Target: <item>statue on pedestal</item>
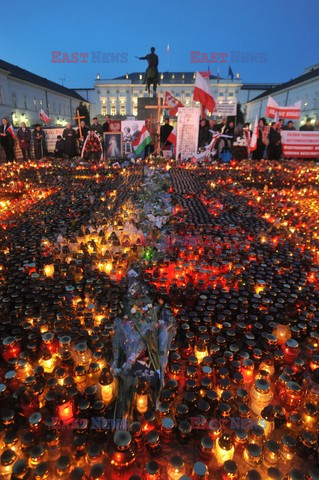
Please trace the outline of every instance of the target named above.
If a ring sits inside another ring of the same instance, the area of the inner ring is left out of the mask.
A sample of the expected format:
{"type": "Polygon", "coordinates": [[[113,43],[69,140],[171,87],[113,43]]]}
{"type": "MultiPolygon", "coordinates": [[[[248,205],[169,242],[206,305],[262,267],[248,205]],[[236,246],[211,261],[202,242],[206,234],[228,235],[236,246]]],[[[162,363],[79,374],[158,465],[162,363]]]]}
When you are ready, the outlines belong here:
{"type": "Polygon", "coordinates": [[[154,53],[156,48],[152,47],[151,49],[151,53],[146,55],[145,57],[137,57],[141,60],[147,60],[148,64],[148,66],[144,75],[144,84],[146,85],[145,90],[147,90],[150,95],[150,89],[151,83],[153,86],[153,97],[156,97],[156,91],[157,85],[161,84],[160,83],[159,81],[158,66],[158,56],[154,53]]]}

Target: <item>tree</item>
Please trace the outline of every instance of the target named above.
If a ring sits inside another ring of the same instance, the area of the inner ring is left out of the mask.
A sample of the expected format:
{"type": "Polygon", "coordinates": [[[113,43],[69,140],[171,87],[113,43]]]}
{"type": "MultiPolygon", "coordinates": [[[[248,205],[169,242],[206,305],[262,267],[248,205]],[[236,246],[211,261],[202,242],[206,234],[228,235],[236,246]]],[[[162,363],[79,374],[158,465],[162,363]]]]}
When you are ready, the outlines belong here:
{"type": "Polygon", "coordinates": [[[85,116],[85,118],[84,120],[86,125],[89,126],[90,126],[90,116],[89,111],[86,105],[81,102],[80,103],[78,108],[80,115],[81,116],[85,116]]]}

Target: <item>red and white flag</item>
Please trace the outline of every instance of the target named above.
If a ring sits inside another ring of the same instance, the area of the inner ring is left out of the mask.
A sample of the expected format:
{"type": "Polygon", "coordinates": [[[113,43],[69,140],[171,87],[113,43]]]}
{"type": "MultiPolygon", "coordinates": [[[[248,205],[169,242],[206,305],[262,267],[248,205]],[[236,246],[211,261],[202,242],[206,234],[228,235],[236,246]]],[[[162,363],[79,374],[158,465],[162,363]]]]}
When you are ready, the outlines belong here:
{"type": "Polygon", "coordinates": [[[208,79],[210,79],[210,74],[211,74],[210,70],[206,70],[208,71],[203,71],[199,72],[203,78],[208,79]]]}
{"type": "Polygon", "coordinates": [[[176,140],[177,134],[176,136],[176,131],[175,126],[167,138],[167,141],[173,144],[174,145],[174,149],[176,149],[176,140]]]}
{"type": "Polygon", "coordinates": [[[40,109],[39,114],[39,118],[45,123],[50,123],[51,119],[50,118],[45,112],[43,109],[40,109]]]}
{"type": "Polygon", "coordinates": [[[302,102],[299,101],[292,105],[288,106],[279,106],[277,102],[269,95],[266,110],[266,116],[270,118],[276,118],[277,113],[280,118],[287,119],[300,119],[301,107],[302,102]]]}
{"type": "Polygon", "coordinates": [[[164,105],[168,105],[173,108],[168,109],[170,117],[171,116],[176,116],[177,112],[179,107],[184,107],[184,105],[176,98],[169,92],[166,91],[165,94],[164,101],[164,105]]]}
{"type": "Polygon", "coordinates": [[[8,131],[11,135],[14,140],[16,137],[14,130],[12,125],[10,125],[7,130],[8,130],[8,131]]]}
{"type": "Polygon", "coordinates": [[[194,86],[193,101],[199,101],[205,109],[206,109],[213,114],[216,104],[210,86],[207,80],[198,72],[196,73],[195,88],[194,86]]]}
{"type": "Polygon", "coordinates": [[[252,135],[250,145],[250,152],[255,151],[257,147],[258,131],[258,120],[256,115],[254,126],[252,135]]]}

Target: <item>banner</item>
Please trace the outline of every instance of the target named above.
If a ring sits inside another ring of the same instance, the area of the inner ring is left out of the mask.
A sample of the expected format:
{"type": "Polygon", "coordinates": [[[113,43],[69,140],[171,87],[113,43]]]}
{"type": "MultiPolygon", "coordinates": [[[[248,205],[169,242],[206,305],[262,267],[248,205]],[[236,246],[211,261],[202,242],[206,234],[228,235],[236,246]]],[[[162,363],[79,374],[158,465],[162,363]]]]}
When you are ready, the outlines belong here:
{"type": "Polygon", "coordinates": [[[169,113],[170,116],[176,116],[179,107],[184,107],[184,106],[178,99],[173,96],[170,92],[166,91],[165,94],[164,99],[164,103],[165,105],[169,105],[172,108],[168,109],[167,109],[169,113]]]}
{"type": "Polygon", "coordinates": [[[200,110],[199,108],[192,108],[184,107],[178,109],[177,141],[176,155],[176,159],[181,160],[185,160],[191,157],[197,153],[198,143],[199,128],[200,110]]]}
{"type": "Polygon", "coordinates": [[[301,101],[298,102],[290,106],[279,106],[275,100],[269,95],[266,110],[266,116],[270,118],[275,118],[277,112],[279,117],[285,119],[295,119],[295,120],[300,118],[301,108],[301,101]]]}
{"type": "Polygon", "coordinates": [[[283,156],[293,158],[297,157],[306,158],[319,158],[319,131],[307,132],[309,131],[289,131],[281,130],[281,137],[283,156]]]}
{"type": "Polygon", "coordinates": [[[225,100],[217,102],[215,107],[214,114],[214,115],[231,116],[236,116],[237,112],[237,99],[234,99],[230,101],[225,100]]]}

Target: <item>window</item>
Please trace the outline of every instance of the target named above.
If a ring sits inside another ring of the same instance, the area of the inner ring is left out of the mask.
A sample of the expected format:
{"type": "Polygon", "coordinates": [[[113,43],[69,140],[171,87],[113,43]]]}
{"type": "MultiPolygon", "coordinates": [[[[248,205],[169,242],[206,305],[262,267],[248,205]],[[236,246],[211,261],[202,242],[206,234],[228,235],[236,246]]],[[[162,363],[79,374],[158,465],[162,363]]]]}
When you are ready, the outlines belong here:
{"type": "Polygon", "coordinates": [[[141,80],[142,80],[143,77],[141,73],[139,76],[140,81],[141,80]]]}
{"type": "Polygon", "coordinates": [[[229,92],[228,96],[231,97],[235,96],[234,95],[234,93],[233,92],[229,92]]]}
{"type": "Polygon", "coordinates": [[[137,108],[134,108],[133,111],[133,116],[137,116],[138,113],[137,108]]]}
{"type": "Polygon", "coordinates": [[[13,107],[17,107],[16,93],[14,92],[12,92],[12,105],[13,107]]]}
{"type": "Polygon", "coordinates": [[[106,115],[107,114],[107,110],[106,106],[102,106],[101,113],[102,115],[106,115]]]}
{"type": "Polygon", "coordinates": [[[125,114],[126,116],[126,107],[125,105],[121,105],[120,110],[120,115],[124,116],[125,114]]]}
{"type": "Polygon", "coordinates": [[[112,116],[116,115],[116,109],[115,105],[112,105],[111,108],[111,114],[112,116]]]}
{"type": "Polygon", "coordinates": [[[40,99],[40,107],[43,108],[43,101],[44,100],[40,99]]]}
{"type": "Polygon", "coordinates": [[[24,95],[24,108],[27,109],[28,109],[28,104],[27,95],[24,95]]]}
{"type": "Polygon", "coordinates": [[[37,110],[37,100],[35,96],[33,99],[34,110],[37,110]]]}
{"type": "Polygon", "coordinates": [[[220,97],[224,97],[224,92],[219,92],[218,95],[220,97]]]}

